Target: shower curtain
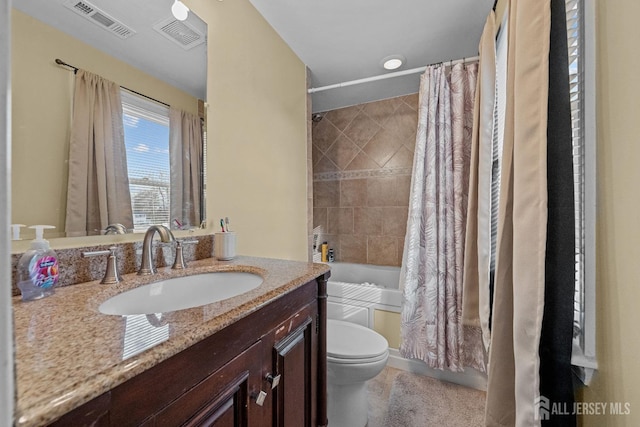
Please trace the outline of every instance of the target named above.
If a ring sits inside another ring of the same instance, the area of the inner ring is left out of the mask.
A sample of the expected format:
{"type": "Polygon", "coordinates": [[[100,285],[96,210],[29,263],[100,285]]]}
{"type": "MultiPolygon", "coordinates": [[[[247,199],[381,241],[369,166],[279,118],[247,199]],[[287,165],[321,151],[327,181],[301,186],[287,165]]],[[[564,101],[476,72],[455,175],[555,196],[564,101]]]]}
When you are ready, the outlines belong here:
{"type": "Polygon", "coordinates": [[[414,159],[408,220],[400,282],[403,292],[401,323],[402,342],[399,350],[403,357],[421,359],[431,368],[462,371],[466,365],[484,371],[484,356],[479,328],[465,330],[462,323],[462,285],[471,139],[473,124],[474,101],[478,64],[467,65],[457,64],[447,76],[446,66],[429,66],[421,77],[419,97],[419,118],[414,159]]]}

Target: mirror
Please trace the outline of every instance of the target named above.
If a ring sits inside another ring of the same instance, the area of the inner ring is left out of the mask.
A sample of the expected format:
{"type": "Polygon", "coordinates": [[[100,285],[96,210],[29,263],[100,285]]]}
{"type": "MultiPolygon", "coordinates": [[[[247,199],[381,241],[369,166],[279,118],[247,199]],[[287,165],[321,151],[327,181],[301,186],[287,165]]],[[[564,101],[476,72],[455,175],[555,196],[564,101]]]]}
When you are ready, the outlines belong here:
{"type": "MultiPolygon", "coordinates": [[[[56,64],[55,60],[92,72],[144,96],[204,118],[207,74],[207,24],[191,11],[186,21],[177,21],[171,13],[172,0],[88,0],[22,0],[13,3],[12,24],[12,223],[54,225],[56,229],[47,232],[45,238],[64,237],[67,196],[68,163],[74,83],[74,69],[56,64]]],[[[163,176],[168,180],[168,171],[154,162],[166,150],[138,144],[138,154],[147,150],[146,161],[151,174],[147,181],[156,181],[163,176]]],[[[21,239],[33,239],[33,231],[22,228],[21,239]]],[[[132,205],[137,198],[132,189],[132,205]]],[[[138,183],[145,178],[135,177],[138,183]]],[[[89,234],[96,234],[94,230],[87,230],[89,234]]]]}

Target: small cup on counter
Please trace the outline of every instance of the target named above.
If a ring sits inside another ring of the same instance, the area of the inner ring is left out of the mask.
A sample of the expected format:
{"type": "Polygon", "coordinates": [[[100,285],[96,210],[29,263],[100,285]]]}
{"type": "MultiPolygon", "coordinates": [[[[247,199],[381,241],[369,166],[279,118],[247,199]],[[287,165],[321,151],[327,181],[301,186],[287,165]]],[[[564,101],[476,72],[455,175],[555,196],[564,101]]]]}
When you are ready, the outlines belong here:
{"type": "Polygon", "coordinates": [[[228,232],[216,232],[214,238],[214,254],[217,260],[230,260],[236,257],[236,233],[234,232],[230,231],[228,232]]]}

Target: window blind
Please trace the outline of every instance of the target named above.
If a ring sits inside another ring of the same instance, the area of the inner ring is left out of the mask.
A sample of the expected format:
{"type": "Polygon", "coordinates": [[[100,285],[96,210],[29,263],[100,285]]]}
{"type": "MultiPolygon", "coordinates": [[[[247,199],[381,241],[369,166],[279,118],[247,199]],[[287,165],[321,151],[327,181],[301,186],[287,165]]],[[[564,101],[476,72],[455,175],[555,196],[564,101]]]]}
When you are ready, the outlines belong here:
{"type": "Polygon", "coordinates": [[[582,349],[584,344],[583,326],[584,322],[585,272],[585,148],[584,121],[584,27],[583,0],[565,0],[566,9],[570,89],[574,178],[575,220],[575,284],[574,307],[574,338],[582,349]]]}
{"type": "Polygon", "coordinates": [[[125,143],[129,181],[134,220],[134,231],[143,231],[153,224],[163,224],[169,227],[170,205],[169,129],[168,107],[123,90],[121,91],[123,110],[125,143]]]}
{"type": "Polygon", "coordinates": [[[501,163],[503,146],[506,111],[507,71],[508,43],[508,21],[506,12],[496,42],[496,88],[493,123],[492,154],[491,204],[491,253],[490,270],[492,273],[495,269],[495,261],[499,207],[501,172],[501,163]]]}

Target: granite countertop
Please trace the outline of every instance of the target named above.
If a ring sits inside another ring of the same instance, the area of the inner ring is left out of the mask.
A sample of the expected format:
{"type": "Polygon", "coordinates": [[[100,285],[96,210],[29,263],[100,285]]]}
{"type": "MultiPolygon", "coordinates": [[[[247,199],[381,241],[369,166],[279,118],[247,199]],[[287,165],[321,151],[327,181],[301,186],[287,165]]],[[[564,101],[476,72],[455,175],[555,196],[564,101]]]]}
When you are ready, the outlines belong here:
{"type": "Polygon", "coordinates": [[[17,297],[13,298],[17,397],[16,426],[40,426],[51,422],[73,409],[111,389],[262,307],[280,296],[289,292],[328,271],[328,265],[261,258],[239,257],[231,261],[217,261],[213,258],[191,262],[186,270],[161,269],[156,276],[123,275],[123,282],[116,285],[101,285],[98,280],[56,289],[55,295],[37,301],[23,302],[17,297]],[[209,272],[213,271],[241,271],[259,274],[265,281],[254,290],[229,299],[199,307],[155,315],[122,316],[101,314],[98,310],[100,303],[114,295],[141,285],[167,278],[209,272]]]}

